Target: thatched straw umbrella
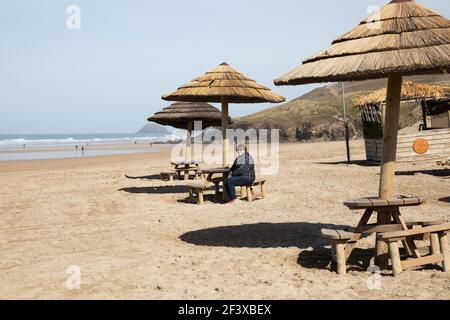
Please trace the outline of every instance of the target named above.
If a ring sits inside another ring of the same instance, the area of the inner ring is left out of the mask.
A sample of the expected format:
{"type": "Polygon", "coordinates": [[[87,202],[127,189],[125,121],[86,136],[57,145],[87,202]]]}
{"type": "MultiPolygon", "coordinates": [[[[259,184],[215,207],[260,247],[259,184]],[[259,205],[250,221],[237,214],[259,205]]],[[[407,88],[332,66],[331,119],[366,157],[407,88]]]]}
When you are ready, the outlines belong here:
{"type": "Polygon", "coordinates": [[[444,17],[410,0],[393,0],[378,13],[364,20],[355,28],[334,41],[330,47],[305,60],[303,64],[275,81],[275,85],[296,85],[321,82],[330,82],[362,80],[388,77],[387,101],[382,164],[379,195],[381,199],[389,199],[394,197],[393,183],[394,179],[402,81],[402,75],[411,75],[447,72],[450,70],[450,21],[444,17]]]}
{"type": "Polygon", "coordinates": [[[174,127],[178,129],[187,130],[186,151],[186,160],[191,157],[192,132],[194,128],[194,123],[198,121],[202,122],[203,129],[210,127],[219,126],[221,125],[222,115],[218,109],[207,103],[201,102],[177,102],[165,108],[148,119],[148,121],[157,123],[161,125],[174,127]]]}
{"type": "MultiPolygon", "coordinates": [[[[409,81],[405,81],[402,86],[401,95],[401,101],[407,102],[412,101],[435,100],[439,100],[444,99],[450,96],[450,86],[446,86],[434,85],[428,84],[416,83],[409,81]]],[[[387,102],[387,92],[386,88],[383,88],[372,92],[358,97],[352,100],[354,107],[360,108],[365,106],[374,105],[381,105],[387,102]]]]}
{"type": "Polygon", "coordinates": [[[171,101],[203,102],[222,103],[222,131],[224,140],[223,153],[223,165],[227,166],[228,148],[229,141],[227,135],[227,130],[229,126],[229,103],[264,103],[268,102],[275,103],[285,102],[285,98],[273,92],[268,88],[247,77],[234,69],[226,63],[221,64],[221,65],[189,83],[181,87],[175,92],[162,97],[164,100],[171,101]]]}

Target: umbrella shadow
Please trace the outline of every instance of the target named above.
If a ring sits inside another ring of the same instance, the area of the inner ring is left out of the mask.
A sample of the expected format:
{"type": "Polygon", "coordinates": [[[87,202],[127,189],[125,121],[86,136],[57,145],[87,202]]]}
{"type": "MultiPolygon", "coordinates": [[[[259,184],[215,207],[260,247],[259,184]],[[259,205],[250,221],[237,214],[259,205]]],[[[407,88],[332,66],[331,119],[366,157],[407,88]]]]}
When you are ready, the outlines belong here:
{"type": "Polygon", "coordinates": [[[378,164],[370,162],[363,160],[354,160],[349,162],[345,161],[329,162],[318,162],[315,164],[326,165],[353,165],[365,167],[378,167],[381,165],[379,164],[378,164]]]}
{"type": "MultiPolygon", "coordinates": [[[[330,269],[332,266],[331,249],[328,242],[321,237],[321,229],[339,229],[351,231],[354,230],[352,227],[339,225],[300,222],[298,223],[265,223],[234,226],[227,226],[207,229],[189,232],[180,236],[180,240],[193,245],[212,247],[245,248],[258,248],[262,249],[279,248],[290,248],[295,247],[303,250],[299,255],[297,263],[303,267],[314,269],[330,269]]],[[[354,253],[348,262],[351,269],[360,270],[366,270],[370,263],[370,260],[373,256],[373,249],[355,249],[354,253]]]]}
{"type": "Polygon", "coordinates": [[[439,201],[442,202],[450,203],[450,197],[443,197],[445,198],[440,198],[439,201]]]}
{"type": "Polygon", "coordinates": [[[132,180],[161,180],[162,178],[160,174],[153,174],[155,175],[143,176],[138,176],[136,177],[125,175],[126,178],[132,180]]]}
{"type": "Polygon", "coordinates": [[[404,171],[400,171],[396,172],[397,177],[398,176],[413,176],[419,174],[429,175],[437,177],[449,177],[450,175],[450,169],[434,169],[432,170],[420,170],[404,171]]]}
{"type": "Polygon", "coordinates": [[[181,194],[188,193],[190,189],[186,186],[159,186],[157,187],[137,187],[123,188],[118,191],[122,192],[125,192],[133,194],[181,194]]]}

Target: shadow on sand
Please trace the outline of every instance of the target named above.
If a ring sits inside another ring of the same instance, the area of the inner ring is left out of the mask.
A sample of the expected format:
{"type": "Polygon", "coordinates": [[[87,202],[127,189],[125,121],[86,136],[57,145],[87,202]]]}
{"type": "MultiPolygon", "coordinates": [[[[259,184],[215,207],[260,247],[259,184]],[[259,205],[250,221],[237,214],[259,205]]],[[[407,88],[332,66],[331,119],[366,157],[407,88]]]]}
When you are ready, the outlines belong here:
{"type": "Polygon", "coordinates": [[[443,202],[450,203],[450,197],[445,197],[438,200],[441,202],[443,202]]]}
{"type": "Polygon", "coordinates": [[[143,187],[137,188],[139,187],[125,188],[121,189],[118,191],[134,194],[185,194],[189,192],[189,190],[187,186],[161,186],[157,187],[143,187]]]}
{"type": "MultiPolygon", "coordinates": [[[[336,229],[352,230],[352,227],[326,224],[317,224],[298,222],[300,223],[266,223],[236,226],[230,226],[213,228],[190,232],[185,234],[180,237],[181,240],[187,243],[200,246],[238,248],[260,248],[264,249],[275,248],[289,248],[294,247],[305,250],[300,253],[298,260],[298,264],[305,268],[318,269],[329,269],[331,262],[331,250],[327,241],[321,238],[321,230],[325,228],[336,229]]],[[[348,262],[350,270],[367,270],[374,252],[373,249],[364,250],[362,249],[356,249],[352,255],[348,262]]]]}
{"type": "Polygon", "coordinates": [[[404,171],[400,171],[396,172],[396,175],[399,176],[413,176],[419,174],[429,175],[437,177],[449,177],[450,175],[450,169],[438,169],[434,170],[422,170],[404,171]]]}
{"type": "Polygon", "coordinates": [[[354,160],[349,163],[346,161],[328,162],[318,162],[315,164],[326,165],[354,165],[364,167],[378,167],[381,165],[374,163],[368,162],[364,160],[354,160]]]}
{"type": "Polygon", "coordinates": [[[125,175],[126,178],[132,180],[161,180],[161,175],[159,174],[156,174],[147,176],[136,177],[125,175]]]}

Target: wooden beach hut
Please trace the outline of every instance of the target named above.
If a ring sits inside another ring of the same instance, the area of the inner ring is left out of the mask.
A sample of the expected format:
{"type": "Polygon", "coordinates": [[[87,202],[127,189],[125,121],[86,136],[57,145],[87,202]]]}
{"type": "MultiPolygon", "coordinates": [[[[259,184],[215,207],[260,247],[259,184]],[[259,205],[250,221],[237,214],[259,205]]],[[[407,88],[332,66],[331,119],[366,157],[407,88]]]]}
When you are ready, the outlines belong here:
{"type": "MultiPolygon", "coordinates": [[[[405,199],[394,195],[394,181],[396,165],[402,81],[404,75],[436,74],[450,71],[450,20],[412,0],[393,0],[375,14],[363,20],[356,27],[335,40],[331,46],[303,61],[303,64],[275,80],[275,85],[298,85],[325,82],[339,82],[387,78],[387,98],[384,127],[379,194],[377,198],[369,197],[343,203],[352,210],[362,209],[366,210],[355,232],[349,235],[341,232],[333,233],[323,232],[322,235],[336,244],[338,266],[342,267],[341,271],[345,271],[345,263],[356,243],[368,229],[378,233],[376,255],[378,266],[382,269],[388,269],[388,252],[393,253],[392,259],[396,270],[402,269],[398,252],[398,241],[388,242],[390,247],[380,233],[387,231],[393,223],[398,223],[404,232],[408,231],[407,225],[400,212],[400,208],[409,205],[420,205],[425,201],[419,197],[405,199]],[[377,216],[377,224],[370,227],[367,223],[375,212],[377,216]]],[[[412,239],[405,234],[404,246],[407,253],[413,253],[418,260],[404,264],[410,267],[419,265],[425,260],[420,258],[420,254],[414,246],[412,239]]],[[[439,260],[436,255],[426,261],[439,260]]],[[[442,243],[449,247],[444,236],[442,243]]]]}
{"type": "MultiPolygon", "coordinates": [[[[425,84],[417,84],[409,81],[403,82],[401,98],[402,103],[417,107],[417,103],[421,103],[422,115],[422,122],[415,132],[401,133],[398,138],[397,153],[397,162],[429,160],[436,158],[442,158],[450,155],[450,86],[444,86],[425,84]]],[[[371,163],[380,163],[382,156],[384,117],[386,110],[386,89],[381,89],[353,99],[353,105],[361,110],[361,118],[362,118],[367,161],[371,163]]]]}
{"type": "Polygon", "coordinates": [[[226,63],[222,63],[218,67],[195,79],[189,83],[180,87],[177,91],[162,97],[163,100],[172,101],[199,102],[221,103],[222,107],[222,132],[224,141],[223,144],[223,166],[227,167],[229,140],[226,133],[229,126],[229,104],[234,103],[238,104],[245,103],[280,103],[285,101],[285,98],[273,92],[268,88],[249,78],[236,70],[226,63]]]}

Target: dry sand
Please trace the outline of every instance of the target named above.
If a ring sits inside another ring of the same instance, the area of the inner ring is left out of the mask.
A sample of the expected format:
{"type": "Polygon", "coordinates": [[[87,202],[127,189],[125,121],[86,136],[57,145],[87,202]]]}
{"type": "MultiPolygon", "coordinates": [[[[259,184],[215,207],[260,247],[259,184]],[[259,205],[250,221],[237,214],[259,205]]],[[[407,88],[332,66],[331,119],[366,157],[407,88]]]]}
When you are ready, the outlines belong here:
{"type": "MultiPolygon", "coordinates": [[[[450,299],[450,276],[435,268],[404,272],[399,278],[381,277],[382,290],[369,290],[367,286],[368,275],[358,262],[370,256],[374,237],[363,240],[350,264],[350,274],[341,278],[329,270],[329,249],[320,236],[320,228],[338,226],[355,226],[362,212],[351,212],[342,205],[343,200],[376,194],[380,169],[359,164],[348,165],[340,163],[344,157],[344,145],[340,142],[308,144],[287,144],[281,146],[282,166],[278,176],[268,178],[268,198],[249,204],[231,206],[209,203],[202,207],[181,202],[187,195],[180,183],[168,184],[157,179],[157,173],[168,168],[169,152],[94,158],[0,163],[0,299],[28,298],[37,299],[325,299],[450,299]],[[66,289],[67,269],[71,264],[81,267],[81,290],[66,289]]],[[[424,207],[404,209],[404,215],[411,219],[417,218],[450,217],[450,186],[449,171],[440,169],[431,162],[419,164],[400,164],[396,184],[397,193],[423,195],[431,199],[424,207]]],[[[363,159],[363,142],[352,142],[355,159],[363,159]]]]}

